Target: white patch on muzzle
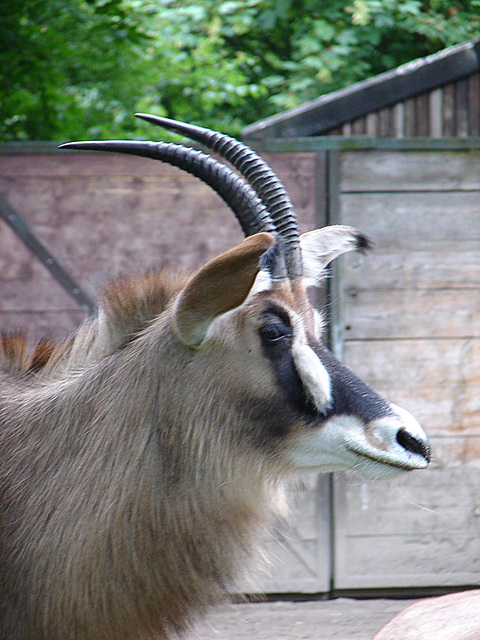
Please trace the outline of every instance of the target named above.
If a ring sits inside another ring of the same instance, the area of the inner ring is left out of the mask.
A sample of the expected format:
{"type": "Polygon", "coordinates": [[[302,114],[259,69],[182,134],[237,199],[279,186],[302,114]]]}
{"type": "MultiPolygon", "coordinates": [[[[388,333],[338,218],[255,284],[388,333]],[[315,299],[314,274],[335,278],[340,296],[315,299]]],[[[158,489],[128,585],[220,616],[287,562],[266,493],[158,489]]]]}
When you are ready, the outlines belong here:
{"type": "Polygon", "coordinates": [[[393,413],[381,418],[377,418],[365,425],[357,425],[356,429],[349,428],[345,433],[344,440],[345,447],[361,457],[356,467],[366,478],[382,477],[378,464],[405,470],[424,469],[429,465],[429,450],[427,437],[418,422],[410,413],[396,405],[390,404],[393,413]],[[405,434],[405,447],[400,436],[402,432],[405,434]],[[373,467],[372,462],[376,463],[373,467]]]}
{"type": "Polygon", "coordinates": [[[421,441],[427,442],[427,437],[425,433],[420,425],[413,415],[406,410],[399,406],[393,403],[390,403],[390,407],[396,415],[400,419],[402,427],[406,429],[408,433],[416,437],[421,441]]]}
{"type": "Polygon", "coordinates": [[[317,409],[321,412],[326,411],[331,405],[332,400],[330,378],[328,373],[318,357],[310,347],[306,344],[295,340],[292,346],[292,353],[295,365],[299,376],[306,391],[314,402],[317,409]]]}

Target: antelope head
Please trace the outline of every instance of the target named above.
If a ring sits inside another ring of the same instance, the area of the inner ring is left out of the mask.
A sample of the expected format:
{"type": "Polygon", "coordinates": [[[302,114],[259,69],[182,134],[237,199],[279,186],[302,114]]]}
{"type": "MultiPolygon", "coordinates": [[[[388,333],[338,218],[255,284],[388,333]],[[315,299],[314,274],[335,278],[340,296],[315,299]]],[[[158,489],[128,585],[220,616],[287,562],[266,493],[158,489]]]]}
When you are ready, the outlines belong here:
{"type": "MultiPolygon", "coordinates": [[[[426,468],[430,457],[427,439],[418,422],[406,411],[382,398],[333,356],[322,341],[322,316],[308,301],[307,288],[320,282],[326,266],[337,256],[350,250],[366,250],[370,244],[367,236],[357,229],[345,226],[325,227],[300,236],[293,208],[284,187],[268,165],[250,149],[235,139],[207,129],[155,116],[138,114],[143,119],[189,137],[228,161],[240,175],[203,152],[177,144],[158,142],[79,142],[62,145],[69,148],[127,153],[157,159],[177,166],[195,175],[215,189],[235,213],[247,237],[241,244],[211,261],[192,276],[168,309],[168,320],[176,350],[176,364],[193,382],[182,387],[184,405],[191,408],[203,403],[202,394],[214,393],[209,411],[220,419],[230,412],[243,426],[244,447],[274,454],[269,457],[285,469],[344,470],[354,468],[367,478],[383,477],[396,471],[426,468]]],[[[230,439],[235,429],[229,425],[230,439]]]]}

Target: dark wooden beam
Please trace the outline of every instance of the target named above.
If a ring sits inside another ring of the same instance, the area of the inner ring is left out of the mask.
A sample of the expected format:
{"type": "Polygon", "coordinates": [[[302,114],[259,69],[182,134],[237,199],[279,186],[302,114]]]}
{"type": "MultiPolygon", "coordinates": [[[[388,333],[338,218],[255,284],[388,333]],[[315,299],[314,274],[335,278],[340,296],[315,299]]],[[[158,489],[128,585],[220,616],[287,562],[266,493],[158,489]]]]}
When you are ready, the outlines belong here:
{"type": "Polygon", "coordinates": [[[37,238],[29,228],[25,222],[11,206],[0,196],[0,217],[7,223],[17,236],[25,245],[47,269],[55,279],[74,300],[86,311],[91,315],[95,309],[95,305],[90,299],[80,286],[59,263],[50,252],[37,238]]]}

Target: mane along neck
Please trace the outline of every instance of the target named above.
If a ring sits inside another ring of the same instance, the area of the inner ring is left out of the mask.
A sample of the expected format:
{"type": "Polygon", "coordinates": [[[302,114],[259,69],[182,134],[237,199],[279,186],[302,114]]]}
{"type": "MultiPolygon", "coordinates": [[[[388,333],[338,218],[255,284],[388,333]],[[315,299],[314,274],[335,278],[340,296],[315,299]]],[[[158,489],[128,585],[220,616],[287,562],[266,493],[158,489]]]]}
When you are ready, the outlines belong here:
{"type": "Polygon", "coordinates": [[[167,308],[171,301],[185,285],[189,278],[189,274],[177,274],[169,270],[163,270],[159,272],[150,272],[140,276],[123,277],[108,282],[99,290],[99,306],[97,314],[86,319],[75,332],[59,343],[55,343],[46,338],[41,340],[33,347],[29,345],[25,336],[21,334],[0,335],[0,370],[15,375],[33,374],[37,376],[57,375],[86,366],[107,355],[111,354],[129,342],[153,320],[167,308]]]}

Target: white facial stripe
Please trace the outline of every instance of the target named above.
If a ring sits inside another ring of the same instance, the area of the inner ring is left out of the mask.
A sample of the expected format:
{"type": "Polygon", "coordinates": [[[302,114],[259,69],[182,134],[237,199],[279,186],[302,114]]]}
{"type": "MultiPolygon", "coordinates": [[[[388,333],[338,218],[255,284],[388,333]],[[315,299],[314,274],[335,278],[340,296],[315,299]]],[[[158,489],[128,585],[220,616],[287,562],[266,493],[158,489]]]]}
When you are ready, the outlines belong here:
{"type": "Polygon", "coordinates": [[[322,315],[315,309],[313,309],[313,325],[314,335],[317,340],[320,340],[320,336],[322,335],[324,324],[324,320],[322,315]]]}
{"type": "Polygon", "coordinates": [[[310,347],[306,344],[296,340],[292,346],[292,353],[296,368],[302,382],[306,390],[311,396],[316,406],[319,411],[324,411],[329,408],[332,400],[330,378],[328,373],[318,357],[310,347]]]}

